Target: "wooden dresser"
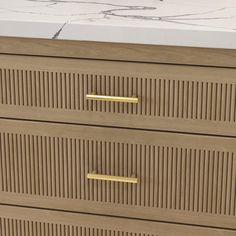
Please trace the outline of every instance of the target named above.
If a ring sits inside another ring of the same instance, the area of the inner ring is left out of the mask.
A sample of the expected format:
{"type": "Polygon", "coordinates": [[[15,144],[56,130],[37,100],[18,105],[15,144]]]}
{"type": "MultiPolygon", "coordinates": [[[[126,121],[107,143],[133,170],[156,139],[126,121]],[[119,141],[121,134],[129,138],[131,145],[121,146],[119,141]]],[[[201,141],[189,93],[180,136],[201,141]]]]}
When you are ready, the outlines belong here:
{"type": "Polygon", "coordinates": [[[236,236],[236,50],[212,49],[109,43],[100,43],[0,37],[0,236],[236,236]]]}

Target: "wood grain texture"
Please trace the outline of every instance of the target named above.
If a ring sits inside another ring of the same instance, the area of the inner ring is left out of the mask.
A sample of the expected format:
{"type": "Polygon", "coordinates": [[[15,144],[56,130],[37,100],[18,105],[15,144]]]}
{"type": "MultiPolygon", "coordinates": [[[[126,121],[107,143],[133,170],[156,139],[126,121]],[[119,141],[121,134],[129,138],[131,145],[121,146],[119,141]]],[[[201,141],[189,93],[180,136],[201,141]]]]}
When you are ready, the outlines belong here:
{"type": "MultiPolygon", "coordinates": [[[[209,224],[215,225],[215,217],[218,218],[217,225],[235,228],[236,210],[236,159],[235,139],[218,138],[199,136],[169,134],[154,132],[137,131],[67,125],[43,124],[31,122],[6,121],[0,120],[0,143],[1,147],[0,160],[1,175],[0,180],[0,189],[2,193],[17,194],[21,199],[30,195],[37,197],[45,197],[44,206],[50,206],[46,199],[51,198],[62,203],[65,210],[67,207],[66,202],[71,200],[84,201],[85,205],[83,209],[91,211],[90,203],[100,203],[122,209],[122,215],[130,214],[126,206],[130,207],[135,217],[143,218],[142,211],[148,216],[148,211],[151,210],[156,213],[156,218],[162,219],[159,210],[171,212],[176,216],[175,222],[182,222],[189,215],[193,214],[195,218],[195,224],[200,224],[202,218],[206,217],[209,224]],[[137,176],[139,184],[116,183],[112,182],[88,180],[85,175],[94,171],[103,174],[121,176],[137,176]]],[[[80,206],[76,204],[73,209],[81,211],[80,206]]],[[[169,221],[174,220],[166,215],[165,220],[169,221]]],[[[99,213],[106,214],[105,208],[99,213]]]]}
{"type": "Polygon", "coordinates": [[[67,122],[120,126],[139,128],[205,133],[236,136],[236,69],[231,69],[160,65],[116,62],[106,62],[86,60],[81,60],[15,56],[2,56],[0,58],[1,65],[0,70],[0,116],[5,117],[48,120],[67,122]],[[95,93],[100,95],[138,97],[139,101],[138,105],[100,101],[86,101],[85,95],[95,93]]]}
{"type": "Polygon", "coordinates": [[[92,42],[80,41],[58,40],[35,39],[3,37],[0,37],[0,53],[30,55],[52,56],[57,57],[85,58],[90,59],[128,61],[150,62],[155,63],[182,64],[227,67],[236,67],[236,50],[214,49],[186,47],[164,46],[150,45],[132,44],[110,43],[92,42]]]}
{"type": "Polygon", "coordinates": [[[61,212],[40,210],[25,208],[0,206],[0,236],[64,236],[115,236],[119,235],[134,236],[197,236],[201,235],[208,236],[236,236],[236,231],[202,227],[186,226],[182,225],[170,224],[140,220],[124,219],[120,218],[99,216],[82,214],[77,214],[61,212]]]}

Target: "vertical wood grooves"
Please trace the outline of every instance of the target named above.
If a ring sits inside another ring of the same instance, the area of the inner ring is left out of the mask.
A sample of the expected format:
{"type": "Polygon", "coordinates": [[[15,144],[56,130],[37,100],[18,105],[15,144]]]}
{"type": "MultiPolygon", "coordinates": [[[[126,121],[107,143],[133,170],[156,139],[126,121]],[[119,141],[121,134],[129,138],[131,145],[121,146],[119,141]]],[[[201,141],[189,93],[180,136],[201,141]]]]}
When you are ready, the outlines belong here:
{"type": "Polygon", "coordinates": [[[43,222],[36,220],[28,220],[18,219],[14,217],[12,218],[0,217],[0,236],[58,236],[104,236],[102,235],[111,236],[119,236],[123,235],[130,236],[156,236],[153,234],[135,232],[137,231],[134,228],[131,233],[131,231],[124,231],[106,228],[96,228],[91,226],[79,224],[79,222],[77,225],[69,224],[43,222]]]}
{"type": "Polygon", "coordinates": [[[164,78],[158,78],[158,73],[156,78],[148,78],[142,77],[134,78],[131,76],[124,76],[93,74],[80,74],[64,72],[35,71],[31,70],[10,69],[0,68],[0,104],[8,105],[45,108],[54,109],[117,113],[135,115],[180,119],[186,119],[212,121],[227,122],[236,123],[236,83],[201,81],[193,80],[176,80],[164,78]],[[104,102],[105,101],[85,101],[85,95],[92,92],[104,95],[127,96],[138,96],[140,101],[138,105],[132,104],[104,102]]]}
{"type": "Polygon", "coordinates": [[[139,144],[112,142],[97,140],[76,139],[68,137],[54,137],[2,132],[0,136],[0,185],[1,191],[68,199],[77,199],[113,203],[117,204],[181,210],[223,215],[235,216],[236,169],[235,154],[232,152],[168,146],[156,146],[144,144],[139,144]],[[136,186],[123,183],[106,183],[102,181],[90,181],[86,178],[86,174],[96,170],[98,173],[125,176],[137,175],[139,182],[136,186]]]}

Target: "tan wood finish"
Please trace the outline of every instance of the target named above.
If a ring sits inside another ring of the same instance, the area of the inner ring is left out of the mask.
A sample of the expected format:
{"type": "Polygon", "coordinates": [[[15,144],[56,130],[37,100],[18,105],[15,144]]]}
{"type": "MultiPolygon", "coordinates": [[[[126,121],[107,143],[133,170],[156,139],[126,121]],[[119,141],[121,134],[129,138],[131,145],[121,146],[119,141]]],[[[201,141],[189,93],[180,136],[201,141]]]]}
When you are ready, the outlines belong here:
{"type": "Polygon", "coordinates": [[[236,50],[125,44],[0,37],[0,117],[9,119],[0,119],[0,236],[169,236],[236,236],[236,60],[236,50]]]}
{"type": "Polygon", "coordinates": [[[149,45],[133,44],[105,43],[80,41],[36,39],[3,37],[0,37],[0,53],[31,55],[36,55],[60,57],[86,58],[91,59],[115,60],[147,62],[157,63],[180,64],[215,66],[226,67],[236,67],[236,50],[215,49],[203,48],[182,47],[168,46],[161,46],[149,45]]]}
{"type": "Polygon", "coordinates": [[[142,220],[136,220],[92,215],[68,213],[64,212],[49,211],[33,209],[17,207],[1,206],[0,204],[0,236],[11,236],[15,235],[20,236],[24,236],[28,235],[33,236],[63,236],[67,235],[72,236],[106,236],[104,235],[111,236],[123,235],[130,236],[179,236],[197,236],[201,235],[208,236],[236,236],[236,231],[210,228],[204,227],[189,226],[146,221],[142,220]]]}
{"type": "Polygon", "coordinates": [[[220,135],[236,136],[236,69],[167,65],[140,63],[85,60],[39,57],[4,55],[0,55],[0,117],[6,117],[39,120],[46,120],[77,123],[161,130],[185,132],[215,134],[220,135]],[[104,101],[88,101],[85,95],[94,93],[100,95],[138,98],[138,104],[133,104],[104,101]]]}
{"type": "Polygon", "coordinates": [[[157,132],[81,126],[19,121],[0,120],[0,142],[1,146],[0,159],[0,203],[15,204],[102,214],[107,214],[173,222],[186,223],[236,229],[235,223],[236,219],[236,152],[235,139],[194,135],[172,134],[157,132]],[[134,184],[89,180],[85,176],[93,171],[102,174],[121,176],[134,176],[138,178],[138,183],[134,184]]]}

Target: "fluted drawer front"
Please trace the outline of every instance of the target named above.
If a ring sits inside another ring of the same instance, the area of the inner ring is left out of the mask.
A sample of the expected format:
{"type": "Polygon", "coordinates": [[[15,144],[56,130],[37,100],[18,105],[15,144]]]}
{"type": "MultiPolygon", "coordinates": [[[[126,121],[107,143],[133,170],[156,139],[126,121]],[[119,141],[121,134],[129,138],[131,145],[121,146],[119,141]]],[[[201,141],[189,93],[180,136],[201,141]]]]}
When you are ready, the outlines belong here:
{"type": "Polygon", "coordinates": [[[231,69],[198,67],[119,62],[112,62],[68,59],[13,56],[0,55],[0,115],[5,116],[46,120],[57,120],[61,121],[135,127],[193,132],[236,135],[236,69],[231,69]],[[138,97],[138,104],[106,101],[89,101],[85,99],[88,94],[123,97],[138,97]]]}
{"type": "Polygon", "coordinates": [[[235,195],[236,187],[236,174],[235,139],[226,139],[213,137],[170,134],[165,133],[80,126],[18,121],[7,121],[1,120],[0,125],[0,197],[2,202],[47,207],[60,208],[95,213],[112,214],[124,216],[128,215],[134,217],[201,224],[220,225],[230,227],[235,227],[236,211],[235,195]],[[137,177],[138,183],[125,183],[102,180],[92,180],[87,178],[88,173],[92,174],[95,170],[97,174],[122,177],[137,177]]]}
{"type": "Polygon", "coordinates": [[[171,224],[129,219],[82,214],[44,210],[7,206],[0,206],[0,236],[80,236],[118,236],[122,235],[129,236],[187,236],[189,235],[196,236],[202,235],[207,236],[236,236],[236,231],[210,228],[204,227],[199,227],[171,224]]]}

